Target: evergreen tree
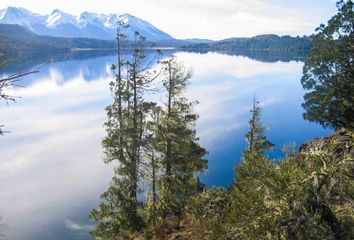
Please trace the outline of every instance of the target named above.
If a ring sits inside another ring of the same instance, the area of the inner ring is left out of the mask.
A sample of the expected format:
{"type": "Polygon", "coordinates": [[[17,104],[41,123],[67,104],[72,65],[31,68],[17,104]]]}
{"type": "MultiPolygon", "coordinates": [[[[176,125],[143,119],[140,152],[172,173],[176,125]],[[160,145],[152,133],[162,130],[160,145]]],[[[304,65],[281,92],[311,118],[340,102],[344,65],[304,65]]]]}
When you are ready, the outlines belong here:
{"type": "Polygon", "coordinates": [[[109,189],[101,195],[102,201],[98,208],[92,211],[90,217],[98,222],[98,226],[90,233],[98,239],[131,239],[134,232],[139,232],[144,224],[141,214],[138,212],[141,204],[138,199],[139,183],[143,174],[141,166],[145,155],[147,117],[155,104],[144,101],[144,92],[149,85],[156,77],[156,72],[149,71],[152,62],[156,61],[155,57],[147,61],[144,53],[145,43],[145,38],[138,33],[135,34],[135,38],[133,42],[133,52],[130,58],[123,61],[120,49],[123,37],[118,30],[117,38],[118,48],[118,61],[117,66],[113,66],[113,70],[117,69],[115,81],[111,83],[111,87],[114,98],[114,102],[106,108],[108,120],[105,124],[107,134],[102,143],[106,155],[105,162],[107,163],[116,162],[118,166],[115,169],[115,174],[111,182],[109,189]],[[122,78],[125,73],[126,77],[122,78]]]}
{"type": "Polygon", "coordinates": [[[337,3],[339,12],[329,20],[327,25],[320,25],[313,40],[313,47],[307,59],[303,69],[302,85],[309,92],[304,95],[305,102],[303,106],[306,111],[304,114],[304,118],[321,124],[326,127],[333,127],[337,129],[343,127],[353,130],[354,126],[354,63],[353,59],[354,55],[354,23],[353,4],[352,0],[342,0],[337,3]]]}
{"type": "Polygon", "coordinates": [[[267,139],[265,133],[265,128],[262,123],[261,120],[261,110],[259,106],[259,102],[257,101],[255,97],[254,96],[252,109],[249,111],[253,114],[249,122],[249,130],[246,134],[246,139],[248,143],[248,147],[250,150],[254,150],[262,152],[264,151],[268,151],[275,145],[268,140],[267,139]]]}
{"type": "Polygon", "coordinates": [[[163,69],[163,84],[166,94],[163,107],[160,114],[160,123],[157,129],[156,137],[157,139],[155,147],[158,152],[162,155],[161,160],[164,170],[163,176],[159,183],[160,208],[164,216],[171,214],[180,214],[187,198],[199,191],[200,185],[195,173],[204,171],[207,167],[207,162],[203,158],[207,151],[199,145],[195,129],[195,123],[198,116],[193,111],[193,103],[189,102],[183,95],[189,79],[191,78],[191,72],[185,68],[182,64],[177,61],[175,55],[166,60],[161,62],[163,69]]]}
{"type": "Polygon", "coordinates": [[[145,161],[146,159],[144,171],[145,170],[144,177],[149,186],[149,191],[147,191],[147,203],[145,207],[147,214],[147,220],[148,224],[154,228],[156,225],[158,217],[157,207],[159,199],[158,182],[160,178],[162,165],[161,164],[161,154],[158,153],[155,148],[157,141],[156,135],[158,131],[158,126],[160,126],[161,107],[155,106],[151,112],[150,119],[147,123],[147,131],[148,129],[145,148],[146,148],[145,161]]]}

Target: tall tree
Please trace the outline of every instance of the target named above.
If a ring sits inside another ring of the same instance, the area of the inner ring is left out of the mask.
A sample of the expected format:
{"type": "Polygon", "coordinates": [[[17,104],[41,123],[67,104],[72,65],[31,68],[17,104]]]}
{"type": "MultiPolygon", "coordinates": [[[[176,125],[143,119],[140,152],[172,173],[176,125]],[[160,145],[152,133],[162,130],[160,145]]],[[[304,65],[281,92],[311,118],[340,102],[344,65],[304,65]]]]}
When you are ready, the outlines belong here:
{"type": "Polygon", "coordinates": [[[113,103],[106,108],[108,120],[105,124],[107,134],[102,143],[106,156],[105,163],[115,162],[119,165],[115,168],[115,174],[109,188],[101,197],[103,200],[98,209],[94,209],[91,213],[91,218],[95,220],[99,223],[96,229],[92,230],[92,235],[98,238],[111,239],[119,238],[120,239],[129,238],[132,232],[140,230],[143,224],[141,217],[138,213],[138,209],[141,204],[138,199],[139,185],[140,178],[142,174],[140,166],[144,157],[146,130],[146,119],[154,104],[144,101],[144,95],[145,91],[156,77],[157,73],[150,70],[152,63],[156,61],[155,56],[147,61],[144,52],[146,46],[144,37],[137,33],[132,44],[133,51],[130,57],[123,62],[120,49],[123,38],[118,31],[117,38],[117,47],[118,61],[117,66],[112,68],[117,70],[115,81],[111,83],[111,87],[114,98],[113,103]]]}
{"type": "Polygon", "coordinates": [[[313,47],[307,59],[303,69],[302,85],[305,89],[310,91],[304,96],[305,101],[303,106],[306,111],[304,114],[304,118],[321,124],[326,127],[330,127],[339,128],[343,127],[354,130],[354,63],[354,37],[353,33],[354,29],[353,1],[349,0],[340,0],[337,4],[339,12],[329,20],[327,25],[321,25],[316,29],[317,33],[313,38],[313,47]]]}
{"type": "Polygon", "coordinates": [[[198,117],[193,111],[193,103],[189,102],[183,95],[191,75],[191,71],[185,68],[182,64],[177,61],[175,56],[172,56],[166,60],[161,62],[163,69],[163,84],[165,91],[164,105],[161,114],[160,123],[157,134],[157,143],[155,147],[162,155],[162,162],[164,169],[164,175],[160,183],[160,192],[161,206],[164,215],[171,214],[178,214],[181,210],[187,198],[197,192],[200,184],[196,176],[196,173],[203,171],[207,168],[207,162],[203,158],[207,151],[199,145],[195,129],[195,123],[198,117]]]}
{"type": "Polygon", "coordinates": [[[157,132],[158,134],[159,129],[158,129],[161,124],[160,121],[162,110],[161,106],[155,106],[152,110],[150,117],[150,119],[147,123],[147,127],[148,131],[146,139],[146,143],[144,147],[146,148],[146,152],[145,172],[145,180],[150,187],[147,191],[147,203],[146,207],[147,215],[147,219],[148,224],[154,228],[156,226],[158,218],[158,211],[157,211],[159,199],[159,187],[158,187],[161,174],[162,165],[161,164],[161,155],[155,148],[158,143],[157,132]]]}
{"type": "Polygon", "coordinates": [[[261,121],[261,110],[259,106],[259,102],[257,101],[255,97],[253,99],[253,103],[252,108],[250,111],[252,114],[251,118],[249,122],[249,130],[246,134],[246,139],[249,145],[247,147],[251,150],[261,151],[260,152],[271,150],[270,149],[275,145],[268,140],[267,139],[265,134],[265,130],[266,130],[261,121]]]}

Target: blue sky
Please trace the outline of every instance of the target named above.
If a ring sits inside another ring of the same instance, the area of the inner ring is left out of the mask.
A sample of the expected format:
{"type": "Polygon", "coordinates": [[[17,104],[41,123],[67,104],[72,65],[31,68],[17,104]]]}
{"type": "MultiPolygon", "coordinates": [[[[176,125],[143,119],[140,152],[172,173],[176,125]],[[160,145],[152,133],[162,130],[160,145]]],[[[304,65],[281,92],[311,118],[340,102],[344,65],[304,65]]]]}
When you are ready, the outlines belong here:
{"type": "Polygon", "coordinates": [[[84,11],[106,13],[127,12],[148,21],[162,30],[177,38],[198,38],[221,39],[231,37],[247,37],[259,34],[272,33],[283,35],[298,35],[311,34],[318,25],[325,22],[336,13],[335,0],[244,0],[148,0],[74,0],[48,0],[44,1],[40,0],[0,0],[0,9],[10,6],[23,7],[35,12],[43,14],[48,14],[53,10],[58,8],[72,14],[78,14],[84,11]]]}

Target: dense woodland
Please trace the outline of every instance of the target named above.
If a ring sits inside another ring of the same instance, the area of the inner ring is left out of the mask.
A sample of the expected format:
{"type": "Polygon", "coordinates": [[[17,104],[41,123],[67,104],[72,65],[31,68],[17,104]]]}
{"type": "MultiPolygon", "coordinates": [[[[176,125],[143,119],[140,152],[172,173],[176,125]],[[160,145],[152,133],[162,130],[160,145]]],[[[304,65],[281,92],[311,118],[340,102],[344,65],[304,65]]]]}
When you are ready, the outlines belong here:
{"type": "MultiPolygon", "coordinates": [[[[139,33],[135,33],[135,39],[128,44],[134,49],[129,57],[123,58],[122,50],[127,46],[127,40],[121,32],[126,27],[122,22],[117,29],[117,62],[111,66],[116,78],[110,83],[113,101],[107,108],[106,135],[102,143],[105,155],[104,162],[115,166],[114,174],[109,187],[101,196],[101,204],[90,212],[90,217],[97,225],[90,233],[94,239],[114,240],[123,239],[285,239],[293,240],[308,239],[348,240],[354,239],[354,134],[353,55],[354,37],[353,2],[341,0],[337,3],[338,13],[326,24],[319,27],[311,40],[298,38],[294,48],[308,49],[313,45],[304,66],[302,82],[304,88],[308,90],[304,101],[305,118],[336,130],[331,136],[302,144],[298,150],[291,144],[283,149],[285,156],[281,159],[269,159],[265,154],[275,146],[266,138],[266,130],[262,122],[260,104],[254,97],[249,124],[249,130],[245,136],[249,146],[244,150],[240,164],[235,167],[235,179],[227,189],[219,188],[208,189],[199,181],[198,174],[207,170],[206,151],[199,143],[195,127],[198,117],[192,109],[198,102],[193,99],[186,99],[184,93],[192,76],[192,71],[188,69],[174,56],[163,59],[159,50],[153,57],[146,57],[146,41],[139,33]],[[146,94],[152,92],[160,95],[161,102],[146,101],[146,94]]],[[[254,40],[229,40],[231,45],[237,42],[252,49],[263,47],[270,48],[275,40],[284,42],[284,50],[293,50],[291,40],[287,37],[267,36],[254,40]]],[[[12,99],[1,90],[14,83],[12,79],[0,79],[0,100],[12,99]]],[[[10,43],[9,39],[1,38],[2,42],[10,43]]],[[[221,48],[228,46],[223,42],[221,48]]]]}

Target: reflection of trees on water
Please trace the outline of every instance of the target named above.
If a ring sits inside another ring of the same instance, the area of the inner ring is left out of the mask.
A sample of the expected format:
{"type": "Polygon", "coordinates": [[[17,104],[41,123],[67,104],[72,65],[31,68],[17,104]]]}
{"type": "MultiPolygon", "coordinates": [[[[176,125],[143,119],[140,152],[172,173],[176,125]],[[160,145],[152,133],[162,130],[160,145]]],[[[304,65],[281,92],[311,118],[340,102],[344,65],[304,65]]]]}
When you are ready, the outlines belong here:
{"type": "MultiPolygon", "coordinates": [[[[201,48],[199,49],[193,49],[181,50],[173,49],[163,50],[163,56],[167,57],[177,52],[184,52],[204,54],[211,52],[233,56],[244,56],[249,58],[253,60],[264,62],[275,62],[280,61],[284,62],[295,61],[305,61],[307,56],[308,52],[299,51],[295,52],[296,51],[254,50],[242,50],[222,51],[210,48],[206,49],[201,48]]],[[[66,52],[42,53],[44,54],[36,53],[37,54],[27,53],[32,55],[26,57],[26,61],[19,59],[12,63],[2,67],[0,72],[16,72],[20,69],[26,69],[44,62],[49,58],[53,59],[57,62],[69,60],[74,60],[91,59],[108,56],[113,56],[116,54],[115,50],[87,50],[83,51],[73,51],[69,54],[66,52]]]]}
{"type": "Polygon", "coordinates": [[[306,58],[308,54],[308,52],[298,51],[287,51],[265,50],[239,50],[225,51],[221,51],[210,49],[190,49],[186,52],[194,53],[207,54],[205,53],[212,52],[233,56],[244,56],[249,58],[253,60],[264,62],[275,62],[280,61],[284,62],[295,61],[305,61],[306,58]]]}

